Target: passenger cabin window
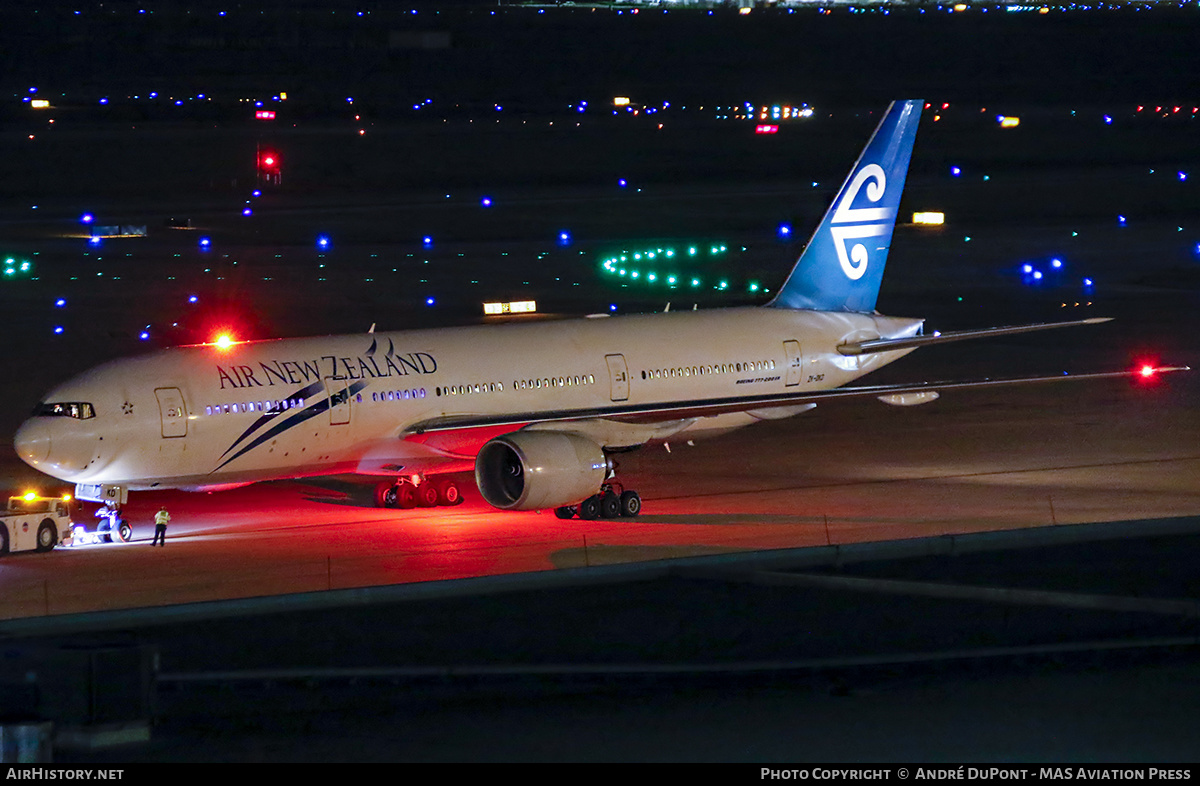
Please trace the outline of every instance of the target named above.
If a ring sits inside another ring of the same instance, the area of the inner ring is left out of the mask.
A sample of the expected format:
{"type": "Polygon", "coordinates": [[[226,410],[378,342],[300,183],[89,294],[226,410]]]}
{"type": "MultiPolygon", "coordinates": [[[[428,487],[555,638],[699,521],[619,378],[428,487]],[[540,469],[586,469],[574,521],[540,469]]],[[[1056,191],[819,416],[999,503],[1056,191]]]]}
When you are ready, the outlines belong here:
{"type": "Polygon", "coordinates": [[[34,410],[33,416],[68,417],[78,419],[89,419],[95,416],[92,404],[84,402],[57,402],[53,403],[41,403],[34,410]]]}

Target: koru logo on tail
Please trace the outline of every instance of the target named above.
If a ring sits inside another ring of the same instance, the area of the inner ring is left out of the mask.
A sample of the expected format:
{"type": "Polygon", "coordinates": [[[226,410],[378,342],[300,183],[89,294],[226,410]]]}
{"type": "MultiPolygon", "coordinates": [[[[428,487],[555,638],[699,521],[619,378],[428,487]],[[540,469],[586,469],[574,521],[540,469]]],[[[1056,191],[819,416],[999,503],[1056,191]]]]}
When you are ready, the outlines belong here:
{"type": "Polygon", "coordinates": [[[851,182],[845,196],[839,203],[831,219],[831,231],[836,251],[842,270],[849,279],[858,280],[865,274],[869,261],[869,252],[863,243],[854,243],[847,251],[847,241],[887,235],[895,210],[887,207],[851,208],[865,185],[865,196],[871,203],[878,203],[886,192],[886,176],[882,167],[872,162],[858,171],[851,182]]]}

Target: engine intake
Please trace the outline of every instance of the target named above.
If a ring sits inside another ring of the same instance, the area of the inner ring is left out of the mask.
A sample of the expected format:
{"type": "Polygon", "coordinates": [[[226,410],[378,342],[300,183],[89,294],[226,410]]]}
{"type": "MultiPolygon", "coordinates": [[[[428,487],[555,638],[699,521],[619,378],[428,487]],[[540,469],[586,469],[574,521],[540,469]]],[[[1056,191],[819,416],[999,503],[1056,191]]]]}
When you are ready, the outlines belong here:
{"type": "Polygon", "coordinates": [[[600,446],[588,439],[577,434],[549,431],[519,431],[495,438],[486,443],[478,453],[475,464],[476,483],[485,501],[498,508],[513,510],[533,510],[560,507],[578,502],[596,493],[607,476],[610,465],[600,446]]]}

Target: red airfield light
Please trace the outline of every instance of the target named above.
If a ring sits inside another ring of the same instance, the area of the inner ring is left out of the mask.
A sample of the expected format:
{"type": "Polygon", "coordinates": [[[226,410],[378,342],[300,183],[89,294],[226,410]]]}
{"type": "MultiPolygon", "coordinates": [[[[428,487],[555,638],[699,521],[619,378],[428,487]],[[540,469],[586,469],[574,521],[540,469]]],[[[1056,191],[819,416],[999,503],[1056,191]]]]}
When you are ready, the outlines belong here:
{"type": "Polygon", "coordinates": [[[258,153],[257,166],[259,178],[274,183],[279,183],[281,179],[281,157],[277,151],[270,149],[260,149],[258,153]]]}

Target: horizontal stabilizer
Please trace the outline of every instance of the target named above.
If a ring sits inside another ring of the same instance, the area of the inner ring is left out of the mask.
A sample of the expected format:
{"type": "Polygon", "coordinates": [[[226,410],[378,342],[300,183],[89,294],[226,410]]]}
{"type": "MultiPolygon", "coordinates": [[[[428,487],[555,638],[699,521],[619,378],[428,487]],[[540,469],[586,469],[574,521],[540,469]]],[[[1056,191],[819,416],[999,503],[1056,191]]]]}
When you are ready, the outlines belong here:
{"type": "Polygon", "coordinates": [[[888,351],[916,348],[938,344],[980,338],[1011,335],[1065,327],[1098,324],[1111,321],[1112,317],[1096,317],[1082,320],[980,329],[891,339],[876,339],[844,344],[837,347],[839,353],[846,356],[855,356],[888,351]]]}

